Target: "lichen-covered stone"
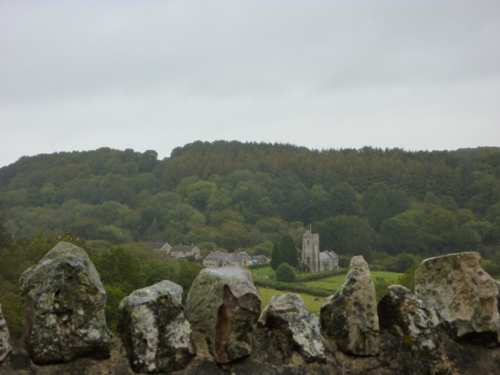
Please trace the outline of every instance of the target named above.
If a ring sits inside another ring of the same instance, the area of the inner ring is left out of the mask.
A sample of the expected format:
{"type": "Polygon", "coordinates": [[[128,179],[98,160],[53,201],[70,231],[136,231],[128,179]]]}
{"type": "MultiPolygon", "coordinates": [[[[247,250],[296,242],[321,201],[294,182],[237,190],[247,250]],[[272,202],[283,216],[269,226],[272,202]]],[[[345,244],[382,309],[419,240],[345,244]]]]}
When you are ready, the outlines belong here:
{"type": "Polygon", "coordinates": [[[380,327],[387,329],[394,328],[401,329],[403,344],[413,350],[426,351],[433,350],[437,348],[439,341],[436,326],[439,322],[434,312],[426,306],[424,302],[409,290],[405,287],[398,285],[391,285],[388,289],[388,291],[378,303],[378,314],[380,327]]]}
{"type": "Polygon", "coordinates": [[[379,354],[379,344],[378,340],[379,326],[375,289],[373,282],[372,282],[368,265],[362,256],[354,256],[351,261],[349,270],[344,283],[334,295],[326,298],[320,312],[321,330],[329,337],[334,339],[339,349],[346,354],[361,356],[371,356],[379,354]]]}
{"type": "Polygon", "coordinates": [[[152,286],[137,290],[122,300],[119,306],[118,330],[121,334],[124,345],[127,350],[132,368],[137,372],[169,372],[183,370],[195,354],[195,350],[191,338],[191,330],[189,322],[185,318],[182,303],[182,287],[170,281],[164,280],[152,286]]]}
{"type": "Polygon", "coordinates": [[[317,317],[307,311],[304,303],[301,297],[296,294],[282,294],[273,296],[259,318],[259,323],[273,330],[279,330],[288,339],[287,341],[293,348],[297,348],[307,362],[312,362],[316,361],[320,362],[325,360],[325,351],[321,339],[319,321],[317,317]]]}
{"type": "Polygon", "coordinates": [[[23,298],[23,333],[30,356],[35,363],[40,364],[69,361],[75,358],[86,356],[104,357],[108,356],[111,336],[107,329],[104,312],[106,300],[106,293],[100,281],[99,274],[83,249],[66,242],[60,242],[36,265],[24,271],[20,279],[21,289],[21,294],[23,298]]]}
{"type": "Polygon", "coordinates": [[[0,362],[2,362],[8,354],[12,349],[12,348],[9,341],[9,332],[6,321],[5,321],[2,310],[1,305],[0,306],[0,362]]]}
{"type": "Polygon", "coordinates": [[[261,310],[261,301],[249,271],[238,267],[225,267],[216,269],[203,269],[192,284],[186,302],[186,315],[191,325],[192,329],[205,334],[209,342],[209,348],[219,364],[227,363],[250,355],[252,350],[252,334],[261,310]]]}
{"type": "Polygon", "coordinates": [[[487,344],[498,343],[500,334],[500,318],[498,308],[498,288],[494,279],[480,267],[480,254],[476,252],[465,252],[426,259],[415,272],[415,290],[417,295],[436,311],[442,324],[455,339],[469,339],[487,344]]]}

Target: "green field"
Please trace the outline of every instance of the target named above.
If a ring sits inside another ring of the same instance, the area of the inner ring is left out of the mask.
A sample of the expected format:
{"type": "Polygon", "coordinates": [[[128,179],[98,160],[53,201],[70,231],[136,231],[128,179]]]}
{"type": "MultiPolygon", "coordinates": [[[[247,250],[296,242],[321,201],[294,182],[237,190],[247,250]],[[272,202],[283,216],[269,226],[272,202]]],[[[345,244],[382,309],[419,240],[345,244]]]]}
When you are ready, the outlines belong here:
{"type": "MultiPolygon", "coordinates": [[[[317,280],[294,283],[296,285],[304,285],[312,288],[316,288],[328,291],[333,295],[345,281],[346,273],[344,274],[331,276],[317,280]]],[[[325,298],[318,297],[303,293],[297,293],[302,297],[308,311],[314,314],[318,314],[325,298]]],[[[262,308],[264,309],[271,297],[277,294],[281,294],[292,293],[292,292],[278,290],[267,287],[257,287],[258,291],[261,297],[262,303],[262,308]]],[[[398,278],[403,274],[383,271],[371,271],[372,282],[376,282],[376,278],[382,277],[388,284],[397,283],[398,278]]],[[[269,267],[252,270],[253,277],[260,279],[274,279],[274,271],[269,267]]]]}
{"type": "MultiPolygon", "coordinates": [[[[337,275],[330,277],[326,278],[317,280],[304,282],[303,284],[313,287],[332,291],[333,292],[337,290],[344,283],[346,275],[337,275]]],[[[377,277],[381,277],[391,283],[397,283],[398,278],[403,274],[397,273],[381,271],[371,271],[371,277],[374,282],[377,277]]]]}
{"type": "MultiPolygon", "coordinates": [[[[308,311],[316,315],[319,315],[319,312],[324,300],[324,298],[307,295],[308,294],[296,293],[301,296],[305,304],[308,311]]],[[[258,291],[261,297],[262,303],[262,309],[264,309],[267,305],[272,296],[279,294],[287,294],[288,292],[276,290],[274,289],[257,287],[258,291]]]]}

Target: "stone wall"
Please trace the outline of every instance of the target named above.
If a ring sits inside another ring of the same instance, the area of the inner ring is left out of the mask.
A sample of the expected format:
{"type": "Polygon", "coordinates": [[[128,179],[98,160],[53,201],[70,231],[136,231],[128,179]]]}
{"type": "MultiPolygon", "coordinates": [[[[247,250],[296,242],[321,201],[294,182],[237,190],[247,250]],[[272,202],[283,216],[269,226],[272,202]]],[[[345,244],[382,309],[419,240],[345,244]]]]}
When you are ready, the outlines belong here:
{"type": "Polygon", "coordinates": [[[417,272],[416,294],[401,286],[391,286],[382,300],[377,304],[368,266],[361,256],[353,258],[345,283],[338,292],[326,299],[319,318],[307,312],[299,295],[291,294],[275,296],[261,312],[260,299],[249,274],[240,269],[202,270],[190,291],[185,311],[181,300],[182,288],[168,281],[134,292],[121,303],[120,334],[112,338],[100,321],[101,309],[96,307],[80,313],[78,301],[101,300],[97,274],[90,262],[79,250],[71,249],[72,256],[67,256],[68,245],[58,245],[36,266],[23,275],[22,282],[25,301],[25,344],[10,339],[13,349],[0,363],[0,374],[40,375],[59,374],[134,374],[134,369],[142,373],[215,374],[362,374],[377,375],[400,374],[495,374],[500,366],[498,284],[481,269],[477,253],[452,254],[424,261],[417,272]],[[43,348],[32,349],[35,342],[51,343],[45,336],[50,330],[34,328],[35,321],[51,324],[54,342],[65,341],[64,353],[79,353],[62,355],[55,360],[43,361],[43,348]],[[69,284],[80,291],[77,298],[65,292],[70,275],[84,281],[82,285],[69,284]],[[106,340],[93,346],[80,348],[82,343],[93,343],[91,333],[96,324],[101,328],[100,335],[106,340]],[[76,268],[61,265],[61,256],[76,268]],[[41,311],[33,308],[40,303],[45,307],[41,311]],[[77,268],[85,263],[88,268],[77,268]]]}

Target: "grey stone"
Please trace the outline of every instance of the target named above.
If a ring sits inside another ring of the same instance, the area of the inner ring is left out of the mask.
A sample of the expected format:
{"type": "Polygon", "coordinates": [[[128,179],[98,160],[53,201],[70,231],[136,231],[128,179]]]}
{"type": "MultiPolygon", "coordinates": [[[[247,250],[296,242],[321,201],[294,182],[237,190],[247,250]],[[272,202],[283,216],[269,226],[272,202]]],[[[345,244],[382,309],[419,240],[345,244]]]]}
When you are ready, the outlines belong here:
{"type": "Polygon", "coordinates": [[[2,362],[12,349],[9,340],[10,337],[8,327],[3,315],[2,309],[0,304],[0,362],[2,362]]]}
{"type": "Polygon", "coordinates": [[[127,350],[133,370],[137,372],[170,372],[183,370],[195,354],[195,350],[191,338],[191,330],[189,322],[185,318],[182,303],[182,287],[170,281],[164,280],[152,286],[137,290],[122,300],[119,306],[118,330],[121,334],[124,346],[127,350]]]}
{"type": "Polygon", "coordinates": [[[349,270],[344,283],[334,295],[326,298],[320,312],[321,331],[328,337],[333,338],[339,349],[346,354],[361,356],[371,356],[379,354],[379,344],[378,340],[379,328],[375,290],[369,271],[368,265],[362,256],[354,256],[351,261],[349,270]]]}
{"type": "Polygon", "coordinates": [[[23,300],[23,336],[26,341],[27,348],[33,361],[38,364],[70,361],[75,358],[87,356],[105,357],[109,355],[111,335],[107,329],[104,312],[106,300],[106,293],[100,281],[99,274],[83,249],[65,242],[60,242],[36,265],[26,270],[21,276],[20,281],[23,300]]]}
{"type": "Polygon", "coordinates": [[[252,334],[261,311],[261,301],[249,271],[238,267],[226,267],[215,269],[203,269],[192,284],[186,302],[186,315],[193,329],[206,335],[209,342],[209,348],[218,363],[226,363],[249,356],[252,350],[252,334]]]}
{"type": "Polygon", "coordinates": [[[497,297],[499,291],[494,279],[480,267],[480,254],[476,252],[466,252],[455,254],[451,254],[424,260],[415,273],[415,288],[416,294],[435,310],[441,322],[454,339],[468,339],[487,344],[498,343],[500,331],[500,320],[497,297]]]}
{"type": "Polygon", "coordinates": [[[399,285],[393,285],[388,288],[388,292],[384,296],[378,303],[378,309],[379,323],[381,328],[400,330],[402,335],[403,345],[415,350],[423,351],[434,350],[438,347],[439,341],[436,326],[439,322],[437,317],[433,311],[427,307],[425,303],[407,288],[399,285]]]}
{"type": "Polygon", "coordinates": [[[292,346],[297,349],[307,362],[321,362],[325,360],[325,351],[321,338],[319,322],[318,318],[306,310],[305,305],[301,297],[296,294],[282,294],[273,296],[259,318],[259,323],[264,325],[273,330],[278,330],[282,332],[292,346]]]}

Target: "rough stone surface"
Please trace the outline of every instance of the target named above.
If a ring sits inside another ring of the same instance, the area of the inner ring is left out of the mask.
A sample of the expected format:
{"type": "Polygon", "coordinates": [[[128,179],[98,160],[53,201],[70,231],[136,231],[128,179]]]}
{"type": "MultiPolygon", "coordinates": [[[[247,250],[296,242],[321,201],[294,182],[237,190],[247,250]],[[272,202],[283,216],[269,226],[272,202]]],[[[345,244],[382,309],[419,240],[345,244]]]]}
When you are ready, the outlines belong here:
{"type": "Polygon", "coordinates": [[[0,362],[2,362],[11,350],[12,349],[9,340],[9,332],[6,321],[5,321],[2,310],[1,305],[0,306],[0,362]]]}
{"type": "Polygon", "coordinates": [[[379,354],[379,345],[378,341],[379,325],[376,300],[375,287],[371,279],[368,265],[362,256],[356,256],[352,258],[346,280],[335,295],[326,298],[320,312],[320,320],[322,332],[335,340],[339,349],[346,354],[361,356],[371,356],[379,354]]]}
{"type": "Polygon", "coordinates": [[[184,369],[191,359],[195,352],[191,337],[191,330],[189,322],[185,318],[182,303],[182,287],[172,282],[166,280],[149,287],[137,290],[122,300],[119,306],[118,330],[122,336],[123,343],[126,348],[130,358],[131,367],[138,372],[170,372],[184,369]]]}
{"type": "Polygon", "coordinates": [[[325,356],[324,347],[321,340],[319,321],[317,317],[307,311],[301,297],[296,294],[281,294],[273,296],[259,318],[259,323],[279,332],[286,338],[285,345],[290,345],[298,350],[307,362],[321,361],[325,361],[325,356]]]}
{"type": "Polygon", "coordinates": [[[227,363],[250,355],[252,350],[252,334],[261,310],[261,301],[253,282],[250,272],[244,269],[235,267],[227,267],[215,269],[205,269],[201,271],[191,286],[186,302],[186,315],[191,325],[193,330],[205,334],[209,342],[209,348],[218,363],[227,363]]]}
{"type": "Polygon", "coordinates": [[[436,326],[439,322],[437,317],[433,311],[426,306],[424,302],[420,299],[407,288],[399,285],[393,285],[388,288],[388,292],[384,296],[378,303],[378,312],[380,328],[390,329],[397,332],[401,331],[403,345],[412,349],[412,350],[427,351],[436,349],[438,345],[438,336],[436,326]]]}
{"type": "Polygon", "coordinates": [[[497,286],[498,291],[497,298],[497,307],[500,314],[500,281],[495,280],[495,282],[497,286]]]}
{"type": "MultiPolygon", "coordinates": [[[[373,357],[356,357],[344,354],[336,349],[333,341],[324,340],[326,363],[307,363],[301,355],[294,351],[290,362],[286,364],[279,362],[279,350],[273,346],[266,334],[267,328],[258,326],[254,331],[254,350],[251,356],[227,365],[226,370],[214,362],[203,334],[193,331],[193,339],[198,352],[185,369],[174,373],[180,375],[228,375],[232,374],[245,375],[269,375],[273,374],[290,375],[319,375],[323,374],[338,375],[458,375],[497,374],[500,362],[500,347],[490,348],[452,340],[438,327],[441,344],[437,350],[422,354],[409,350],[402,350],[400,339],[382,329],[379,335],[380,347],[380,355],[373,357]],[[275,364],[274,359],[278,359],[275,364]]],[[[22,344],[18,340],[10,339],[14,350],[0,365],[0,374],[5,375],[131,375],[135,374],[129,365],[127,354],[120,341],[115,337],[109,359],[99,360],[90,357],[80,358],[68,363],[61,364],[37,365],[32,363],[22,344]]]]}
{"type": "Polygon", "coordinates": [[[23,300],[23,336],[32,359],[35,363],[42,364],[70,361],[75,358],[86,356],[106,357],[109,353],[110,334],[106,326],[104,311],[106,300],[106,293],[100,281],[99,274],[83,249],[65,242],[60,242],[36,265],[26,270],[21,276],[20,281],[23,300]]]}
{"type": "Polygon", "coordinates": [[[480,266],[480,255],[476,252],[465,252],[426,259],[415,272],[415,290],[417,295],[436,311],[442,324],[455,339],[468,339],[490,345],[498,343],[500,339],[500,318],[498,308],[498,288],[494,279],[485,272],[480,266]]]}

